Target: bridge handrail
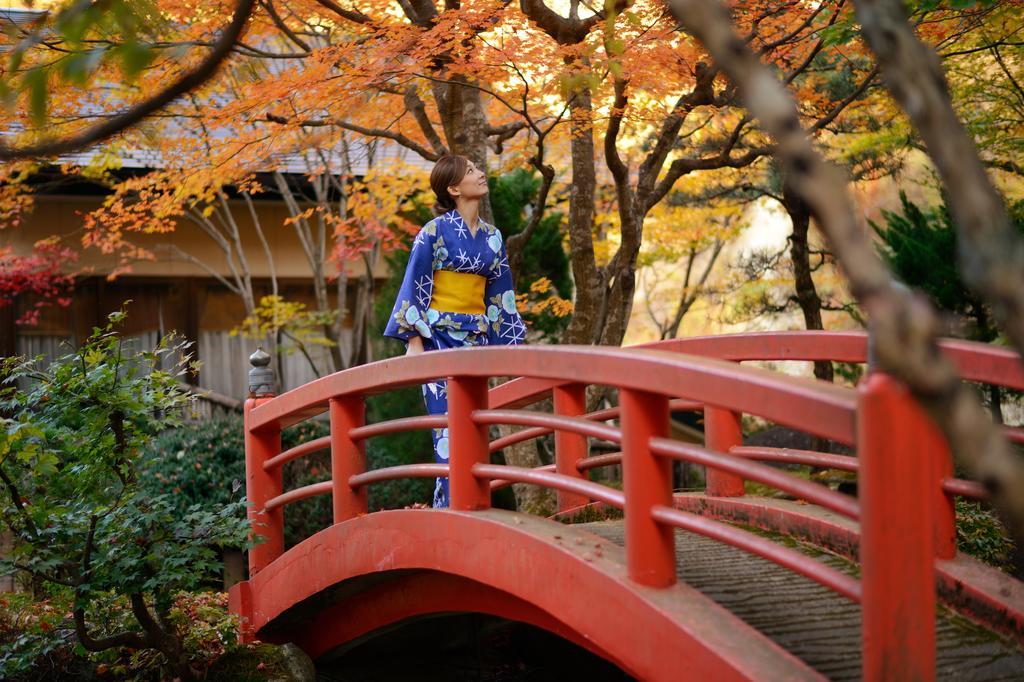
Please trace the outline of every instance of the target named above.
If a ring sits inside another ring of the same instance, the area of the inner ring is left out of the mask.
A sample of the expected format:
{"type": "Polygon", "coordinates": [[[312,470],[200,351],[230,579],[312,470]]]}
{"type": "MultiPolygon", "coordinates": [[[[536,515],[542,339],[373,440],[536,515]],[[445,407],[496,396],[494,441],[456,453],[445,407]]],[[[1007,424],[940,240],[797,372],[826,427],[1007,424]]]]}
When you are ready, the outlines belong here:
{"type": "MultiPolygon", "coordinates": [[[[820,360],[861,364],[868,361],[868,336],[866,332],[789,331],[785,332],[753,332],[673,339],[634,345],[626,348],[686,353],[736,362],[757,361],[811,361],[820,360]]],[[[1011,350],[983,343],[943,338],[940,345],[964,379],[1024,391],[1024,369],[1018,356],[1011,350]]],[[[545,398],[557,381],[518,378],[492,390],[492,406],[522,406],[545,398]]]]}
{"type": "MultiPolygon", "coordinates": [[[[628,347],[682,353],[692,353],[736,362],[762,360],[767,361],[802,361],[827,360],[862,363],[867,360],[868,335],[863,332],[792,331],[788,332],[743,333],[717,336],[673,339],[628,347]]],[[[1024,390],[1024,369],[1015,353],[1010,350],[976,342],[946,339],[940,345],[957,365],[964,379],[1024,390]]],[[[412,428],[443,428],[446,424],[444,417],[427,416],[397,419],[361,427],[356,435],[361,438],[400,432],[412,428]]],[[[549,379],[519,378],[491,390],[490,406],[497,407],[507,404],[529,404],[546,397],[546,391],[539,394],[534,393],[526,402],[509,396],[509,392],[521,393],[523,384],[545,383],[547,392],[560,383],[549,379]]],[[[265,468],[269,469],[329,447],[329,436],[313,442],[301,444],[265,463],[265,468]]],[[[492,442],[490,449],[494,452],[509,446],[552,433],[552,429],[538,427],[517,432],[492,442]]],[[[616,418],[619,412],[617,407],[582,416],[597,421],[616,418]]],[[[1007,426],[1003,431],[1012,442],[1024,444],[1024,430],[1007,426]]],[[[675,399],[672,406],[675,410],[698,409],[698,402],[675,399]]],[[[954,490],[972,490],[971,499],[986,499],[987,495],[970,486],[953,486],[954,490]]]]}
{"type": "MultiPolygon", "coordinates": [[[[827,360],[862,364],[868,362],[868,333],[855,331],[839,332],[801,330],[782,332],[754,332],[664,340],[627,347],[631,349],[644,349],[693,354],[735,362],[756,361],[804,361],[827,360]]],[[[1024,391],[1024,365],[1014,351],[985,343],[943,338],[939,345],[955,365],[963,379],[1024,391]]],[[[514,379],[491,390],[491,407],[508,405],[525,406],[547,398],[558,382],[523,377],[514,379]]],[[[984,488],[975,482],[950,476],[943,488],[949,494],[976,500],[987,500],[990,496],[984,488]]],[[[816,462],[809,450],[805,452],[803,463],[813,466],[823,466],[855,471],[848,462],[823,452],[816,462]]],[[[514,433],[502,446],[520,442],[549,433],[539,429],[514,433]]],[[[1013,443],[1024,444],[1024,428],[1004,427],[1004,435],[1013,443]]],[[[692,406],[679,405],[676,409],[682,410],[692,406]]],[[[738,493],[734,480],[731,492],[738,493]]],[[[792,456],[787,460],[796,463],[792,456]]]]}
{"type": "MultiPolygon", "coordinates": [[[[632,347],[655,349],[694,354],[734,361],[803,361],[826,360],[862,364],[868,362],[868,336],[867,332],[789,331],[785,332],[758,332],[672,339],[632,347]]],[[[955,365],[962,378],[968,380],[1024,391],[1024,368],[1019,357],[1013,350],[984,343],[954,339],[942,339],[939,343],[940,348],[955,365]]]]}
{"type": "Polygon", "coordinates": [[[854,498],[831,490],[819,484],[804,480],[786,473],[779,469],[737,456],[712,451],[696,445],[664,438],[652,438],[650,442],[651,449],[654,453],[678,460],[702,465],[709,468],[738,475],[745,479],[757,481],[832,510],[853,520],[860,519],[860,506],[854,498]]]}
{"type": "Polygon", "coordinates": [[[737,446],[730,448],[729,452],[735,456],[758,461],[767,461],[781,463],[795,464],[853,472],[858,471],[858,462],[856,457],[848,455],[841,455],[801,449],[754,446],[737,446]]]}
{"type": "Polygon", "coordinates": [[[364,365],[323,377],[287,392],[252,409],[249,430],[258,431],[268,427],[282,429],[327,411],[329,399],[350,395],[367,396],[448,376],[490,377],[504,375],[541,377],[561,384],[576,383],[579,377],[589,374],[587,383],[663,393],[672,397],[686,398],[686,393],[711,393],[701,400],[728,409],[753,414],[836,441],[852,444],[855,398],[851,390],[836,386],[815,384],[796,378],[703,357],[657,351],[573,346],[539,347],[491,347],[432,352],[427,363],[417,356],[394,358],[364,365]],[[684,385],[671,387],[668,374],[684,385]],[[638,368],[647,369],[647,374],[638,374],[638,368]]]}
{"type": "MultiPolygon", "coordinates": [[[[554,433],[553,429],[545,427],[534,427],[511,434],[492,441],[491,446],[491,451],[496,452],[512,445],[554,433]]],[[[620,417],[621,409],[617,407],[611,407],[580,415],[580,418],[595,421],[607,421],[620,417]]],[[[703,408],[703,403],[684,399],[672,399],[668,402],[671,411],[682,411],[699,410],[703,408]]]]}

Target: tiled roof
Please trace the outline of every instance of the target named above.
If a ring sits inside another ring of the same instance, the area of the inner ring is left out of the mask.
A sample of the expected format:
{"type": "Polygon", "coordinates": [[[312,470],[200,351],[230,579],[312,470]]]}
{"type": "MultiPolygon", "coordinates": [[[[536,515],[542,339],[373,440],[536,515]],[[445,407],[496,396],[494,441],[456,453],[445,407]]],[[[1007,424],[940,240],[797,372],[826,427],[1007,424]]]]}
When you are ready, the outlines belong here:
{"type": "MultiPolygon", "coordinates": [[[[364,175],[370,167],[371,147],[363,140],[349,139],[347,145],[349,158],[347,165],[342,162],[343,157],[341,149],[327,157],[333,173],[350,173],[354,175],[364,175]]],[[[311,167],[315,168],[321,165],[319,157],[312,152],[296,152],[287,154],[274,155],[268,159],[265,167],[257,169],[258,172],[278,171],[283,173],[303,175],[309,173],[311,167]]],[[[378,165],[395,161],[426,169],[431,168],[433,164],[401,146],[387,141],[378,141],[372,151],[372,161],[378,165]]],[[[139,148],[117,151],[121,167],[127,169],[156,169],[164,166],[164,161],[158,150],[139,148]]],[[[88,165],[93,158],[105,152],[102,148],[95,148],[59,157],[61,162],[79,166],[88,165]]]]}
{"type": "Polygon", "coordinates": [[[7,23],[12,23],[20,26],[31,22],[42,15],[46,13],[45,11],[28,9],[5,7],[0,7],[0,27],[7,23]]]}

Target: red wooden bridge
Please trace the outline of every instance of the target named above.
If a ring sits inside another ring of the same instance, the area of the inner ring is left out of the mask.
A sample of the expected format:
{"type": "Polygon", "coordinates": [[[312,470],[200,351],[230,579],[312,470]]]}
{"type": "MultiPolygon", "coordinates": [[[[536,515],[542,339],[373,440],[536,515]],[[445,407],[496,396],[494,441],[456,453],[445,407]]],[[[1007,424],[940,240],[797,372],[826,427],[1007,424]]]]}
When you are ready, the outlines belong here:
{"type": "MultiPolygon", "coordinates": [[[[247,638],[296,642],[317,660],[395,624],[432,614],[483,613],[536,626],[576,643],[643,680],[714,679],[1024,679],[1024,585],[956,551],[954,498],[985,499],[981,485],[957,478],[943,437],[898,383],[881,373],[869,372],[855,390],[741,364],[754,360],[866,362],[867,337],[859,333],[771,333],[684,339],[624,349],[564,346],[466,349],[382,361],[325,377],[279,396],[249,399],[245,411],[247,484],[251,521],[265,540],[250,552],[250,578],[233,589],[230,600],[247,638]],[[386,433],[449,427],[450,462],[366,470],[365,441],[386,433]],[[573,524],[491,508],[492,491],[513,481],[555,489],[563,516],[585,504],[622,511],[620,520],[573,524]],[[364,423],[366,396],[448,376],[449,414],[364,423]],[[367,513],[366,488],[396,478],[437,476],[450,479],[451,510],[409,509],[367,513]],[[750,415],[852,448],[856,456],[744,445],[740,415],[750,415]],[[334,524],[285,551],[282,518],[288,503],[319,495],[332,496],[334,524]],[[555,464],[535,470],[491,464],[491,454],[514,443],[554,433],[555,464]],[[282,469],[288,462],[329,447],[332,478],[300,489],[282,491],[282,469]],[[801,464],[856,473],[857,496],[845,494],[771,463],[801,464]],[[332,435],[282,452],[281,430],[328,412],[332,435]],[[703,411],[704,445],[670,439],[670,412],[703,411]],[[706,466],[706,491],[675,494],[671,483],[674,460],[706,466]],[[612,388],[618,407],[586,414],[587,386],[612,388]],[[592,469],[621,466],[622,487],[589,480],[592,469]],[[784,492],[788,499],[744,495],[746,480],[784,492]],[[521,425],[513,435],[490,440],[491,425],[521,425]],[[622,452],[590,455],[590,443],[614,443],[622,452]],[[491,377],[513,378],[488,390],[491,377]]],[[[967,380],[1024,390],[1024,369],[1016,354],[988,346],[950,340],[942,345],[967,380]]],[[[1007,427],[1007,437],[1022,444],[1024,432],[1007,427]]]]}

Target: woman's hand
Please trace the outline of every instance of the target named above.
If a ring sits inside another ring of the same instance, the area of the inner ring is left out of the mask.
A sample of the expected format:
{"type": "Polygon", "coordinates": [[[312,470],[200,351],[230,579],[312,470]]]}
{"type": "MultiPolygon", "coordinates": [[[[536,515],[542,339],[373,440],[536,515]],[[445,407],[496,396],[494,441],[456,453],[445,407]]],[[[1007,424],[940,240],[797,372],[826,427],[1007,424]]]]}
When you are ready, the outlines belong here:
{"type": "Polygon", "coordinates": [[[408,339],[406,355],[408,356],[417,355],[424,352],[423,341],[419,335],[414,335],[408,339]]]}

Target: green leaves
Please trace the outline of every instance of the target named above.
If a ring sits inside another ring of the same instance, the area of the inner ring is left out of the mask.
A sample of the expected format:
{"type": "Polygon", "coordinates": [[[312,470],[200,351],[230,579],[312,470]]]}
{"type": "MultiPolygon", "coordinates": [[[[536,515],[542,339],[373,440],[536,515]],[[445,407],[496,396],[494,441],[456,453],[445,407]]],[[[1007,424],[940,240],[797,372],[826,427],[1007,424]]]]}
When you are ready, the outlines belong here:
{"type": "Polygon", "coordinates": [[[957,10],[969,9],[975,7],[989,7],[995,4],[997,0],[945,0],[917,0],[906,2],[906,7],[909,15],[928,13],[947,6],[952,9],[957,10]]]}
{"type": "Polygon", "coordinates": [[[133,80],[155,59],[155,50],[136,40],[130,40],[112,49],[111,54],[120,62],[123,72],[128,79],[133,80]]]}
{"type": "Polygon", "coordinates": [[[1002,525],[991,510],[986,509],[979,503],[971,502],[957,498],[956,503],[956,530],[958,550],[971,555],[984,562],[998,567],[1006,566],[1014,546],[1002,525]]]}
{"type": "Polygon", "coordinates": [[[91,49],[72,54],[60,63],[60,69],[63,76],[72,83],[81,86],[86,84],[100,64],[105,54],[103,49],[91,49]]]}
{"type": "Polygon", "coordinates": [[[859,34],[858,28],[851,14],[846,18],[839,20],[834,24],[821,29],[819,36],[823,42],[824,46],[828,47],[844,45],[853,41],[859,34]]]}
{"type": "Polygon", "coordinates": [[[152,2],[141,0],[77,0],[54,14],[41,14],[36,22],[29,24],[27,32],[20,32],[12,25],[6,36],[6,66],[0,69],[0,101],[10,108],[16,105],[18,93],[24,95],[31,122],[37,126],[45,125],[49,113],[51,93],[62,83],[80,87],[86,86],[107,65],[118,66],[125,85],[134,82],[155,59],[154,44],[169,26],[152,2]]]}
{"type": "Polygon", "coordinates": [[[23,78],[22,89],[29,93],[30,118],[37,125],[41,125],[46,121],[48,107],[47,94],[47,72],[41,66],[28,71],[23,78]]]}
{"type": "MultiPolygon", "coordinates": [[[[901,281],[924,292],[941,309],[955,313],[973,322],[973,328],[967,328],[968,336],[975,340],[989,342],[995,339],[997,331],[991,324],[991,313],[964,282],[957,267],[958,251],[957,246],[958,234],[949,209],[945,204],[935,207],[920,207],[901,192],[901,212],[883,211],[884,225],[871,222],[871,226],[880,238],[878,249],[880,254],[901,281]]],[[[1011,205],[1011,213],[1018,230],[1024,235],[1024,210],[1017,212],[1023,204],[1011,205]]]]}

